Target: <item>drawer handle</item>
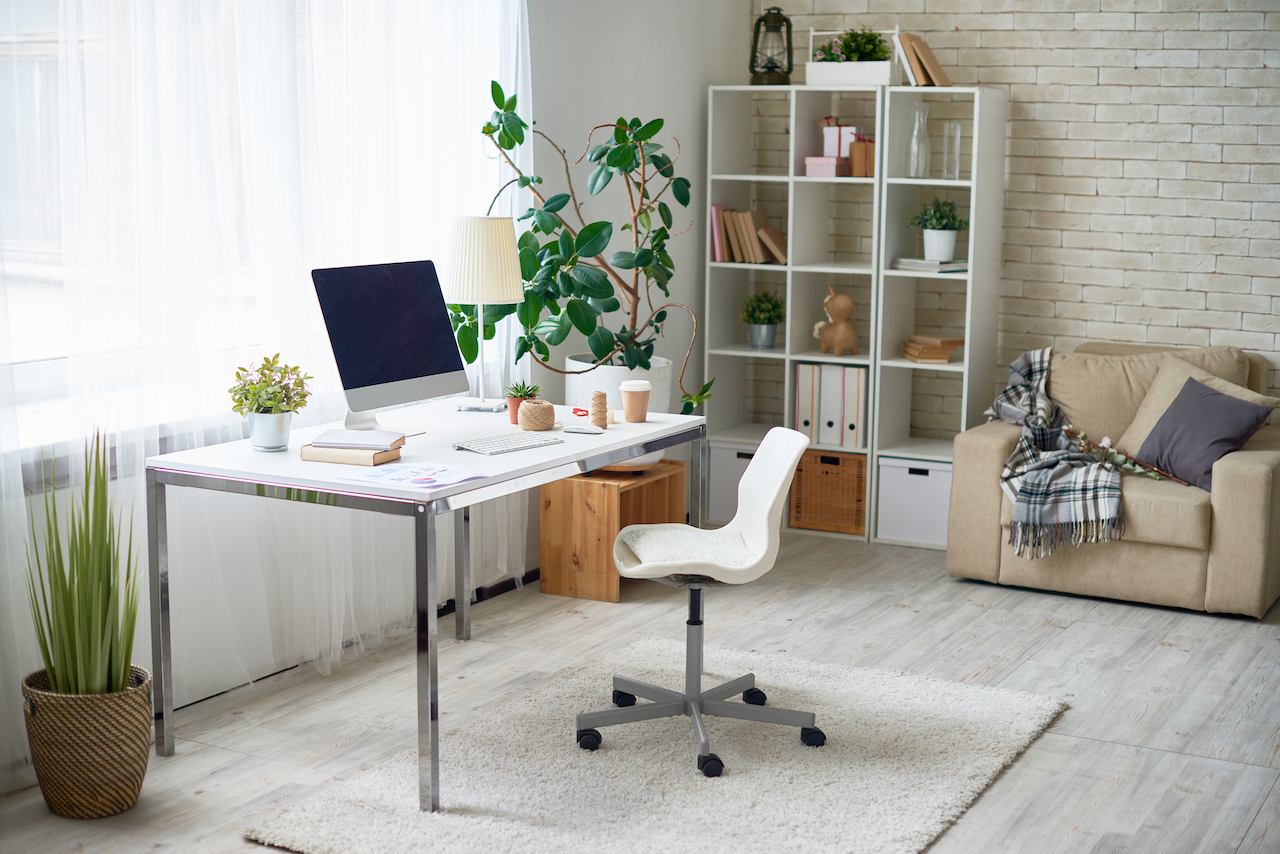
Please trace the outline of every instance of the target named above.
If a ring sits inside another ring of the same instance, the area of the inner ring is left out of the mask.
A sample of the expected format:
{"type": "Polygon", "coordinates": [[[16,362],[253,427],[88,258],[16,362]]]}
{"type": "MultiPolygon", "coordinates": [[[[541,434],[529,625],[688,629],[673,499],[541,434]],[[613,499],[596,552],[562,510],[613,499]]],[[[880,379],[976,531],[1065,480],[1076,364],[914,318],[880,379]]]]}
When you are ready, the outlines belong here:
{"type": "Polygon", "coordinates": [[[749,460],[753,458],[754,454],[753,452],[750,453],[746,452],[737,452],[737,459],[744,459],[749,460]]]}
{"type": "Polygon", "coordinates": [[[908,468],[908,475],[926,476],[926,478],[929,474],[929,470],[924,468],[908,468]]]}
{"type": "Polygon", "coordinates": [[[807,427],[810,426],[810,420],[806,419],[804,420],[803,421],[803,426],[807,427]]]}
{"type": "Polygon", "coordinates": [[[838,466],[841,462],[840,458],[833,456],[821,455],[819,458],[821,464],[828,465],[838,466]]]}

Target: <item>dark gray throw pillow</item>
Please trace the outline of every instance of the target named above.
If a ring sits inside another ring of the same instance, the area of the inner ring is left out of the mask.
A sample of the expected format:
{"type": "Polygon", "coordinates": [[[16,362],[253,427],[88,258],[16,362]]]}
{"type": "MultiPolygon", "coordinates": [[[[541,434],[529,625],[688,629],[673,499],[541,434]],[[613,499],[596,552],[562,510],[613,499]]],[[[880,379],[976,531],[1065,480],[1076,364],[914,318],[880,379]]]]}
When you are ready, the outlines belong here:
{"type": "Polygon", "coordinates": [[[1213,464],[1224,455],[1240,449],[1261,426],[1271,412],[1271,408],[1250,402],[1217,391],[1189,377],[1174,401],[1160,418],[1139,451],[1138,458],[1145,463],[1155,466],[1207,491],[1211,489],[1213,464]]]}

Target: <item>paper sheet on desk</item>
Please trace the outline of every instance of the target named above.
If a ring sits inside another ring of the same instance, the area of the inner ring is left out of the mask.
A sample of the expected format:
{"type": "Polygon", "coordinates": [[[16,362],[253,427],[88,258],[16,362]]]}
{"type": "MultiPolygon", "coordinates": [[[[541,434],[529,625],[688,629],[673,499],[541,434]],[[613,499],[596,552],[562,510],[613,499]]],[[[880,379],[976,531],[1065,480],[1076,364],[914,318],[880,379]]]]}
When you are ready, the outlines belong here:
{"type": "Polygon", "coordinates": [[[483,474],[467,470],[438,466],[388,463],[373,468],[356,470],[340,475],[340,479],[362,483],[426,489],[438,488],[485,477],[483,474]]]}

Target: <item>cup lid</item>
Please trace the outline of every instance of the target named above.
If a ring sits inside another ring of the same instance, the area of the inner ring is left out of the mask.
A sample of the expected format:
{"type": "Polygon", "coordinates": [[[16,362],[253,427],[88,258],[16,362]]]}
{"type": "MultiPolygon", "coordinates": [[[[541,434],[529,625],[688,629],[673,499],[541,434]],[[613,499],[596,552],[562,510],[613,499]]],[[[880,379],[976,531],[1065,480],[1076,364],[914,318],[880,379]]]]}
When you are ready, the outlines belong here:
{"type": "Polygon", "coordinates": [[[638,392],[651,390],[651,383],[646,380],[628,380],[620,383],[619,387],[620,391],[631,391],[638,392]]]}

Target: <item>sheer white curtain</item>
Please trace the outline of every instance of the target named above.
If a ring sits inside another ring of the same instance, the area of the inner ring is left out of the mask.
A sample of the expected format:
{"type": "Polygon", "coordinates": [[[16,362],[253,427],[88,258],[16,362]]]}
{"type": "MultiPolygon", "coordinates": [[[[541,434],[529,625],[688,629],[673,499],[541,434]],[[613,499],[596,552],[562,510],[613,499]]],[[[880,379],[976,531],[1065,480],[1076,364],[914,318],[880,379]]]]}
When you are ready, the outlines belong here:
{"type": "MultiPolygon", "coordinates": [[[[58,459],[60,480],[76,470],[86,436],[96,428],[108,436],[116,467],[115,495],[131,512],[145,567],[144,459],[150,454],[241,438],[244,429],[226,394],[236,367],[275,353],[312,373],[315,394],[295,424],[339,418],[345,407],[308,273],[314,267],[441,257],[453,216],[481,212],[504,177],[477,132],[490,113],[489,80],[497,79],[530,107],[525,0],[475,0],[467,3],[382,0],[184,0],[62,0],[61,4],[0,1],[0,536],[0,792],[30,782],[19,696],[20,677],[40,666],[27,612],[24,545],[32,490],[40,458],[58,459]]],[[[405,520],[171,489],[170,526],[179,704],[286,664],[313,659],[323,669],[412,615],[411,541],[405,520]]],[[[526,501],[484,510],[485,544],[477,584],[524,572],[526,501]]],[[[134,660],[150,667],[148,619],[143,611],[134,660]]],[[[505,347],[495,347],[487,381],[499,382],[505,347]]],[[[441,577],[444,596],[452,596],[451,577],[441,577]]]]}

